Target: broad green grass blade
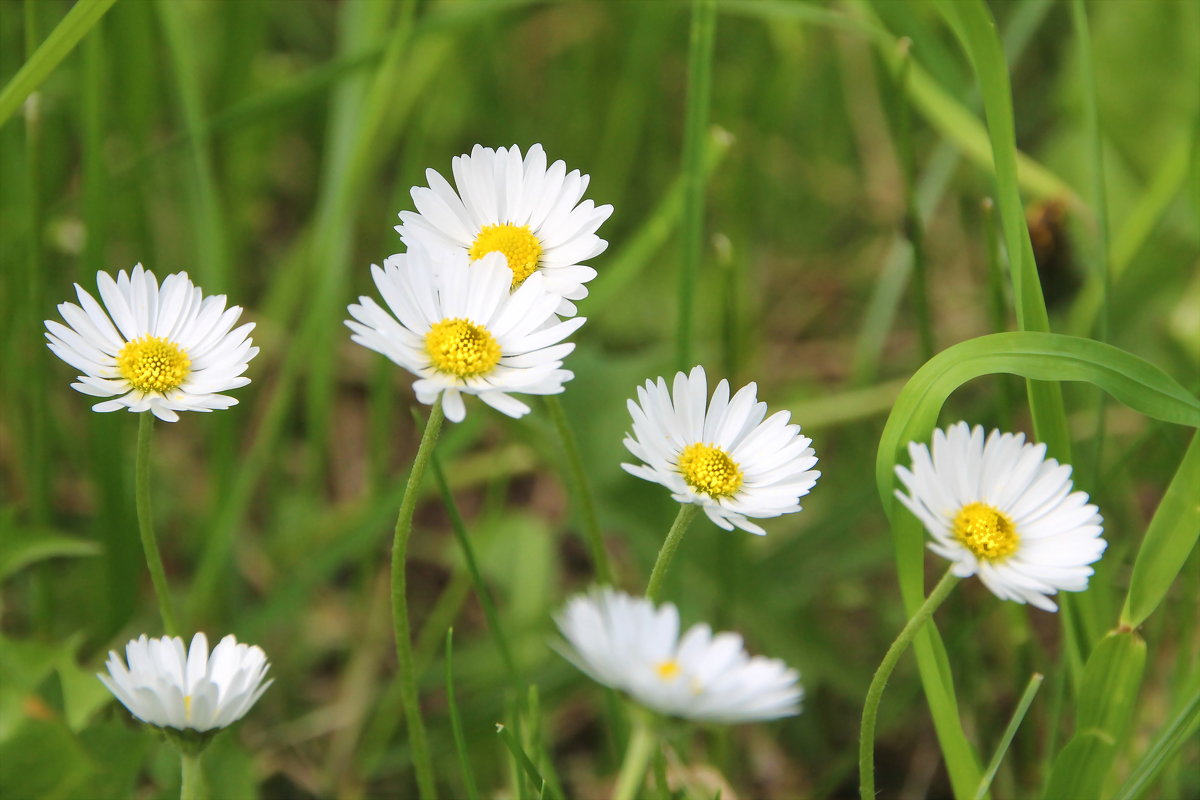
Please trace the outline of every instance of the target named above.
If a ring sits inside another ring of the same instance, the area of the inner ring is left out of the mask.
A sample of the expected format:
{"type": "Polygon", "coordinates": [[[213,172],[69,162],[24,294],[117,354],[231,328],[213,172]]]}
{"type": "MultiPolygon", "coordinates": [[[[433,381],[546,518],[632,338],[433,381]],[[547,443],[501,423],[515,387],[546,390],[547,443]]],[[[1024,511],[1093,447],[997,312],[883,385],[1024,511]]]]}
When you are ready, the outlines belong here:
{"type": "Polygon", "coordinates": [[[3,537],[0,537],[0,581],[7,579],[28,565],[51,558],[91,556],[100,554],[101,550],[99,544],[93,541],[60,535],[53,531],[37,528],[19,528],[11,525],[11,520],[3,519],[6,529],[3,537]]]}
{"type": "Polygon", "coordinates": [[[1194,435],[1181,464],[1162,499],[1149,525],[1135,561],[1128,594],[1121,615],[1121,627],[1135,628],[1141,625],[1160,604],[1186,562],[1200,534],[1200,435],[1194,435]]]}
{"type": "Polygon", "coordinates": [[[1146,794],[1155,779],[1184,745],[1193,739],[1200,727],[1200,690],[1193,693],[1178,713],[1159,731],[1143,756],[1136,764],[1128,777],[1112,796],[1111,800],[1136,800],[1146,794]]]}
{"type": "Polygon", "coordinates": [[[1088,661],[1077,703],[1076,733],[1056,759],[1043,795],[1046,800],[1099,797],[1115,753],[1124,740],[1135,709],[1146,658],[1146,643],[1133,632],[1116,632],[1108,635],[1095,649],[1088,661]]]}
{"type": "Polygon", "coordinates": [[[28,97],[114,4],[116,0],[79,0],[16,74],[0,92],[0,125],[4,124],[28,97]]]}

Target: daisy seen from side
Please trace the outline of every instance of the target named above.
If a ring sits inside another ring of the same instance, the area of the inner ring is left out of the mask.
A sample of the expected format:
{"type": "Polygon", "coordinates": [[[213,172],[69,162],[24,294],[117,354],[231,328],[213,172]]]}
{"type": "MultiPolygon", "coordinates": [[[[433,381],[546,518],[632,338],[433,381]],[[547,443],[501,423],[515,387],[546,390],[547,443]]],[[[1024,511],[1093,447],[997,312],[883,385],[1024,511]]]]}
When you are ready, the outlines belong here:
{"type": "Polygon", "coordinates": [[[104,271],[96,274],[101,303],[76,283],[79,305],[65,301],[57,307],[66,324],[46,320],[48,348],[64,361],[83,373],[71,387],[82,393],[107,399],[93,406],[94,411],[107,412],[125,408],[132,412],[148,412],[167,422],[178,421],[178,411],[210,411],[228,408],[239,401],[221,393],[250,383],[243,374],[258,351],[249,337],[253,322],[234,328],[243,310],[238,306],[226,307],[225,295],[205,296],[184,272],[170,274],[159,284],[154,274],[137,264],[130,273],[119,271],[115,279],[104,271]]]}
{"type": "Polygon", "coordinates": [[[946,430],[935,430],[931,448],[922,443],[909,443],[912,467],[896,466],[896,472],[907,493],[897,490],[896,497],[920,520],[932,538],[929,549],[952,562],[951,571],[961,579],[975,574],[995,596],[1051,611],[1058,610],[1051,596],[1060,591],[1083,591],[1106,547],[1100,514],[1084,491],[1073,491],[1071,467],[1046,456],[1046,445],[1026,443],[1024,435],[993,431],[985,437],[983,427],[960,422],[946,430]]]}

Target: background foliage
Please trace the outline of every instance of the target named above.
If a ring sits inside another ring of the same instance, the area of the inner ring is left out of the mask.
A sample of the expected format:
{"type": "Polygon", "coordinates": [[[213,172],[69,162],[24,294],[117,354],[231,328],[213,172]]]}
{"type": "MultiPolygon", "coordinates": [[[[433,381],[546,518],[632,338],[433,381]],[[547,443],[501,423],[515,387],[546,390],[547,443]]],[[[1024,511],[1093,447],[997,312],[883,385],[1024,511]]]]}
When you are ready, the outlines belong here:
{"type": "MultiPolygon", "coordinates": [[[[371,288],[367,266],[400,249],[394,214],[412,206],[407,189],[473,145],[534,144],[593,176],[589,196],[615,206],[575,355],[564,404],[578,435],[621,584],[640,590],[675,507],[663,490],[622,473],[625,400],[639,381],[677,369],[681,183],[689,20],[687,3],[328,0],[119,0],[62,58],[0,129],[0,327],[5,345],[0,381],[0,795],[20,797],[168,797],[177,792],[178,764],[91,677],[108,649],[159,625],[134,529],[132,417],[94,414],[42,342],[42,321],[101,269],[187,270],[200,285],[245,307],[261,349],[236,409],[158,426],[154,478],[159,537],[185,626],[262,644],[277,681],[242,725],[218,739],[207,762],[214,797],[409,797],[412,778],[394,674],[387,590],[389,532],[416,443],[407,376],[348,339],[344,305],[371,288]]],[[[975,71],[935,3],[726,0],[718,5],[708,143],[705,233],[695,293],[692,358],[737,384],[755,379],[772,408],[788,408],[813,438],[824,474],[802,513],[771,522],[763,539],[696,524],[666,588],[687,619],[741,630],[752,647],[800,668],[808,694],[804,715],[772,725],[675,733],[670,771],[706,797],[841,797],[853,794],[858,713],[873,667],[906,618],[895,578],[895,550],[873,478],[884,423],[906,382],[936,350],[1017,325],[996,260],[1003,240],[975,71]]],[[[1087,3],[1108,214],[1096,214],[1088,91],[1069,3],[1020,0],[991,3],[1011,69],[1019,175],[1052,331],[1102,339],[1157,366],[1193,396],[1200,390],[1200,124],[1200,6],[1180,0],[1087,3]]],[[[1063,388],[1076,482],[1102,507],[1110,546],[1090,591],[1057,617],[1003,603],[968,581],[938,615],[965,733],[986,761],[1032,673],[1047,677],[996,778],[996,797],[1036,796],[1060,750],[1087,720],[1085,659],[1119,619],[1143,535],[1188,446],[1188,429],[1140,414],[1080,383],[1063,388]]],[[[576,797],[604,796],[624,736],[603,693],[550,650],[551,613],[592,575],[545,410],[514,422],[474,404],[465,423],[446,430],[438,452],[508,630],[522,680],[538,692],[525,743],[576,797]]],[[[432,480],[411,546],[410,579],[427,720],[446,795],[462,794],[444,693],[444,630],[453,624],[458,707],[479,786],[525,797],[493,723],[510,720],[514,698],[432,480]]],[[[1200,576],[1194,552],[1161,603],[1130,595],[1125,616],[1145,638],[1145,673],[1122,705],[1129,734],[1113,747],[1104,795],[1186,798],[1200,793],[1194,728],[1200,679],[1200,576]]],[[[880,718],[879,785],[887,797],[949,797],[950,784],[911,658],[895,675],[880,718]]],[[[0,84],[8,83],[73,6],[58,0],[0,0],[0,84]]],[[[1020,381],[990,375],[956,390],[939,417],[1032,431],[1020,381]]],[[[1187,482],[1181,469],[1172,510],[1188,526],[1187,482]]],[[[1156,517],[1157,540],[1176,530],[1156,517]]]]}

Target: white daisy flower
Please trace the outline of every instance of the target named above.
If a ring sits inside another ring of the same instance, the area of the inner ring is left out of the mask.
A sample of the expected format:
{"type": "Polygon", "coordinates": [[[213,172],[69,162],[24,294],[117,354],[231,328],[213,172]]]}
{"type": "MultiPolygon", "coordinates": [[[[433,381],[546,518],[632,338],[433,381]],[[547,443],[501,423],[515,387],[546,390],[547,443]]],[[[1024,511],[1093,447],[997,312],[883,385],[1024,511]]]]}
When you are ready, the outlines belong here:
{"type": "Polygon", "coordinates": [[[249,323],[233,329],[243,310],[238,306],[227,308],[225,295],[204,296],[183,271],[167,276],[160,287],[154,274],[137,264],[129,275],[120,270],[115,280],[107,273],[97,272],[97,282],[103,306],[76,283],[75,287],[81,306],[66,301],[57,307],[67,325],[46,320],[48,347],[65,362],[83,372],[71,386],[82,394],[112,398],[92,406],[94,411],[105,412],[126,408],[133,412],[149,411],[166,422],[178,421],[177,411],[210,411],[233,406],[239,401],[219,393],[247,385],[251,379],[241,376],[259,350],[248,336],[255,324],[249,323]]]}
{"type": "Polygon", "coordinates": [[[592,200],[581,200],[591,178],[574,169],[568,174],[563,160],[546,167],[546,156],[540,144],[532,145],[523,161],[518,146],[495,150],[476,145],[470,154],[453,158],[452,169],[457,191],[436,170],[426,170],[429,187],[415,187],[410,191],[418,212],[400,212],[402,224],[395,227],[406,246],[449,247],[463,251],[473,262],[492,252],[502,253],[511,272],[511,285],[514,290],[535,272],[543,275],[547,290],[560,296],[558,314],[571,317],[577,312],[573,301],[587,297],[586,283],[596,277],[596,270],[582,263],[604,252],[608,243],[594,234],[612,212],[612,205],[595,206],[592,200]]]}
{"type": "Polygon", "coordinates": [[[127,665],[115,651],[110,651],[106,665],[109,675],[97,674],[98,678],[135,717],[157,727],[204,732],[225,727],[242,718],[274,680],[263,681],[269,665],[262,648],[238,643],[233,635],[225,636],[210,653],[205,633],[196,633],[186,653],[183,639],[176,637],[149,638],[144,634],[126,645],[127,665]]]}
{"type": "Polygon", "coordinates": [[[747,655],[739,634],[725,632],[714,634],[708,625],[697,624],[680,636],[679,614],[670,602],[656,608],[651,600],[635,598],[607,587],[571,599],[555,621],[570,646],[559,652],[597,682],[626,693],[643,706],[668,715],[709,722],[740,723],[798,715],[803,694],[798,673],[779,660],[747,655]]]}
{"type": "Polygon", "coordinates": [[[768,405],[757,401],[755,382],[741,388],[731,399],[728,381],[720,380],[709,404],[704,367],[696,366],[689,375],[676,373],[672,393],[663,377],[637,388],[638,401],[628,400],[628,408],[633,420],[633,432],[623,443],[643,464],[621,464],[628,473],[667,486],[676,502],[698,504],[715,524],[728,531],[736,527],[762,536],[766,531],[746,518],[769,518],[801,510],[798,499],[810,492],[821,472],[811,469],[817,462],[810,439],[800,434],[800,426],[788,424],[790,413],[782,410],[765,419],[768,405]]]}
{"type": "Polygon", "coordinates": [[[1059,591],[1084,591],[1093,570],[1089,565],[1099,560],[1107,546],[1102,536],[1102,519],[1084,491],[1072,492],[1071,467],[1046,458],[1046,445],[1025,443],[1023,434],[992,432],[985,441],[983,428],[960,422],[947,430],[933,432],[932,456],[925,444],[909,443],[912,469],[897,465],[896,472],[909,494],[896,491],[896,496],[921,521],[934,540],[927,545],[934,552],[952,561],[954,574],[963,578],[976,574],[998,598],[1034,605],[1051,612],[1058,608],[1048,597],[1059,591]]]}
{"type": "Polygon", "coordinates": [[[347,320],[355,342],[381,353],[419,378],[413,385],[418,401],[431,405],[441,394],[447,420],[460,421],[466,416],[462,394],[475,394],[484,402],[509,416],[520,417],[531,410],[510,393],[546,395],[561,393],[573,374],[561,368],[563,358],[573,350],[574,344],[560,342],[585,323],[582,317],[560,322],[555,315],[559,295],[548,292],[541,274],[532,275],[510,294],[511,274],[500,254],[490,254],[472,266],[462,251],[443,250],[433,253],[419,248],[388,258],[383,269],[372,266],[373,278],[391,313],[366,296],[348,307],[353,320],[347,320]]]}

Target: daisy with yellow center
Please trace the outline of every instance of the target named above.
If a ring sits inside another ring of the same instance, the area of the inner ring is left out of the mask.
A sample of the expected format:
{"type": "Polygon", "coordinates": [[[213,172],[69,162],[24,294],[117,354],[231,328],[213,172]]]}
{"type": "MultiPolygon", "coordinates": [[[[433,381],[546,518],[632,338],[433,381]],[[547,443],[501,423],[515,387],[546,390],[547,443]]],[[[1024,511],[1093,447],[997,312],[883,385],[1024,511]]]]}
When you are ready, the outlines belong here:
{"type": "Polygon", "coordinates": [[[455,187],[432,168],[426,172],[429,187],[414,187],[411,193],[417,212],[400,212],[402,223],[396,229],[407,247],[448,248],[463,251],[474,264],[490,253],[500,254],[510,271],[511,290],[515,290],[534,273],[542,274],[547,291],[561,297],[556,312],[564,317],[576,314],[575,301],[587,296],[586,284],[596,276],[596,270],[582,263],[602,253],[608,244],[595,233],[612,212],[611,205],[596,206],[591,200],[582,200],[590,179],[575,169],[568,173],[562,160],[549,165],[541,144],[534,144],[523,158],[519,147],[493,149],[476,145],[471,152],[451,160],[455,187]]]}
{"type": "Polygon", "coordinates": [[[258,351],[249,337],[253,322],[233,329],[243,310],[236,306],[226,308],[225,296],[204,296],[183,271],[167,276],[160,287],[153,273],[138,265],[128,274],[121,270],[115,279],[103,271],[96,275],[102,305],[77,284],[76,291],[80,304],[63,303],[57,308],[66,324],[46,320],[48,347],[60,358],[83,373],[72,386],[82,393],[110,399],[92,406],[102,412],[124,408],[136,412],[149,411],[164,421],[178,421],[178,411],[209,411],[231,407],[238,401],[221,393],[250,383],[243,374],[258,351]]]}
{"type": "Polygon", "coordinates": [[[798,714],[803,693],[797,672],[778,660],[751,656],[745,651],[741,636],[734,633],[713,633],[709,626],[699,623],[681,634],[678,609],[670,603],[661,605],[605,587],[571,599],[555,620],[567,643],[559,651],[582,671],[600,683],[628,694],[637,703],[656,712],[692,720],[731,724],[773,719],[798,714]]]}
{"type": "Polygon", "coordinates": [[[757,401],[755,383],[748,384],[731,397],[728,381],[720,380],[709,400],[705,370],[697,365],[689,375],[681,372],[676,375],[671,389],[663,377],[637,388],[637,400],[627,401],[634,426],[624,445],[643,463],[621,465],[631,474],[666,486],[678,502],[699,505],[713,522],[727,531],[737,527],[759,535],[766,532],[749,518],[769,518],[801,510],[798,500],[812,489],[820,473],[812,469],[817,461],[809,438],[801,435],[799,425],[789,424],[790,413],[782,410],[767,418],[767,405],[757,401]]]}
{"type": "Polygon", "coordinates": [[[586,321],[580,317],[560,322],[555,313],[560,298],[547,290],[541,273],[533,273],[512,292],[512,273],[501,254],[489,253],[472,264],[465,252],[446,249],[431,251],[419,247],[387,259],[383,268],[372,266],[374,280],[389,310],[365,296],[349,307],[354,342],[380,352],[418,377],[413,388],[420,403],[431,404],[441,395],[447,420],[460,421],[466,416],[462,395],[476,395],[484,402],[509,416],[520,417],[531,409],[512,394],[557,394],[573,374],[562,368],[562,360],[575,345],[561,342],[586,321]]]}
{"type": "Polygon", "coordinates": [[[1025,443],[1023,435],[993,431],[985,438],[983,428],[961,422],[944,431],[935,431],[931,449],[922,444],[910,443],[911,469],[899,465],[896,471],[908,494],[897,491],[897,497],[920,519],[931,536],[930,549],[953,562],[951,571],[960,578],[976,574],[997,597],[1053,611],[1058,607],[1049,597],[1059,591],[1083,591],[1107,545],[1102,536],[1102,519],[1084,491],[1072,491],[1071,467],[1045,457],[1046,445],[1025,443]]]}

